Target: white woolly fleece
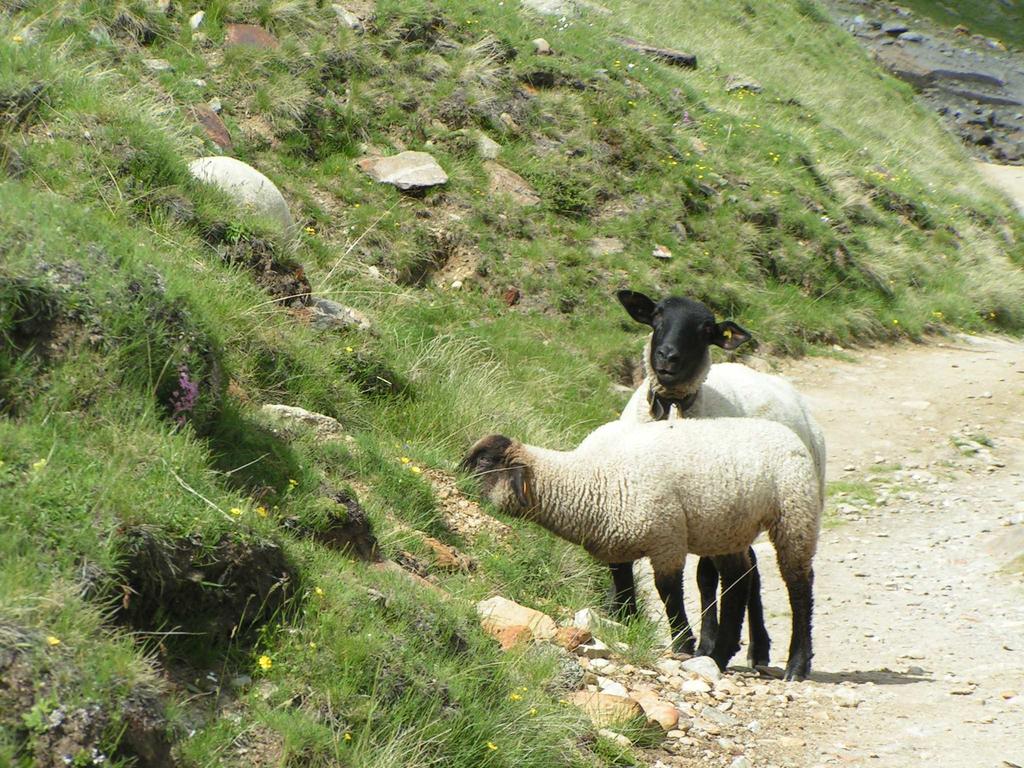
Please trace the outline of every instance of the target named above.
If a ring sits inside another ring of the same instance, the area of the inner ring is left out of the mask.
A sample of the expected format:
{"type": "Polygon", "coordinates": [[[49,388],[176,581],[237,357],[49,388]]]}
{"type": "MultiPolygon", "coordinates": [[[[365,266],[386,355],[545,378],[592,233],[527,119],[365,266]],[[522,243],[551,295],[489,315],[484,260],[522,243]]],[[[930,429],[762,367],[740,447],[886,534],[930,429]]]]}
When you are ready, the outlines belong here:
{"type": "MultiPolygon", "coordinates": [[[[533,506],[521,514],[571,542],[580,544],[597,559],[614,563],[648,557],[657,573],[681,569],[687,553],[715,555],[744,551],[761,531],[767,530],[778,552],[780,566],[800,573],[810,566],[816,547],[822,507],[815,466],[804,445],[791,430],[773,421],[729,418],[629,424],[620,420],[599,428],[572,451],[561,452],[516,443],[507,455],[526,466],[533,506]]],[[[512,512],[515,505],[506,479],[492,489],[491,500],[512,512]]]]}
{"type": "MultiPolygon", "coordinates": [[[[700,383],[696,398],[684,416],[695,419],[747,417],[765,419],[783,424],[795,432],[811,453],[818,474],[822,497],[824,500],[826,452],[824,435],[811,415],[805,400],[790,383],[780,377],[762,373],[737,363],[719,363],[712,366],[700,383]]],[[[648,389],[657,379],[651,372],[648,377],[633,394],[620,417],[623,422],[644,423],[653,421],[648,400],[648,389]]],[[[650,340],[644,353],[645,369],[648,365],[650,340]]],[[[685,393],[670,393],[677,397],[685,393]]]]}

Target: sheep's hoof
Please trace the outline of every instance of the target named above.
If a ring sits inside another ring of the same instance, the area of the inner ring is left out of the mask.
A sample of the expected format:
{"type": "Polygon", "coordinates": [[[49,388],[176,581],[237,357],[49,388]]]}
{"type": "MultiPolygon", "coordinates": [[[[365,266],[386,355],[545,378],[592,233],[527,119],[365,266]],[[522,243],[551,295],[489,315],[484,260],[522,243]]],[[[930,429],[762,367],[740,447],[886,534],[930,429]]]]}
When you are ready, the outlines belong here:
{"type": "Polygon", "coordinates": [[[685,654],[691,656],[695,655],[695,641],[692,637],[685,639],[679,639],[673,642],[672,647],[674,652],[685,654]]]}
{"type": "Polygon", "coordinates": [[[810,673],[810,666],[808,662],[803,664],[794,664],[788,665],[783,676],[783,681],[802,681],[807,679],[810,673]]]}
{"type": "Polygon", "coordinates": [[[770,653],[766,650],[762,652],[759,650],[750,649],[748,653],[748,666],[754,669],[761,667],[766,667],[770,666],[770,653]]]}
{"type": "Polygon", "coordinates": [[[702,642],[696,651],[696,656],[708,656],[712,655],[714,648],[714,641],[709,642],[703,641],[702,642]]]}

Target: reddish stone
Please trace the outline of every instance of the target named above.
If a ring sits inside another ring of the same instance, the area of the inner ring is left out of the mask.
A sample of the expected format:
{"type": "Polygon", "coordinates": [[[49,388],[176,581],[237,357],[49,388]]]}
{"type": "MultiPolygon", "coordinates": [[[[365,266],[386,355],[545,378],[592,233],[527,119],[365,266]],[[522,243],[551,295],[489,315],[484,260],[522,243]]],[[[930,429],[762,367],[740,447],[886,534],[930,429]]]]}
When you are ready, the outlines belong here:
{"type": "Polygon", "coordinates": [[[208,138],[226,152],[232,152],[233,144],[229,131],[220,117],[207,104],[195,104],[191,109],[194,120],[202,127],[208,138]]]}
{"type": "Polygon", "coordinates": [[[476,566],[470,558],[451,547],[432,537],[424,537],[423,541],[432,551],[435,566],[442,570],[468,572],[476,566]]]}
{"type": "Polygon", "coordinates": [[[554,638],[554,642],[568,651],[573,652],[582,644],[589,642],[593,637],[591,632],[587,630],[575,627],[560,627],[557,632],[554,638]]]}
{"type": "Polygon", "coordinates": [[[247,24],[228,24],[226,28],[225,44],[229,47],[242,46],[250,46],[263,49],[275,49],[279,47],[279,43],[275,36],[268,31],[257,25],[247,24]]]}
{"type": "Polygon", "coordinates": [[[492,633],[499,643],[501,649],[506,651],[516,646],[529,643],[533,640],[533,634],[529,627],[522,625],[517,625],[499,629],[492,633]]]}
{"type": "Polygon", "coordinates": [[[521,296],[521,291],[517,288],[512,287],[505,291],[503,295],[503,299],[507,306],[512,307],[519,303],[521,296]]]}

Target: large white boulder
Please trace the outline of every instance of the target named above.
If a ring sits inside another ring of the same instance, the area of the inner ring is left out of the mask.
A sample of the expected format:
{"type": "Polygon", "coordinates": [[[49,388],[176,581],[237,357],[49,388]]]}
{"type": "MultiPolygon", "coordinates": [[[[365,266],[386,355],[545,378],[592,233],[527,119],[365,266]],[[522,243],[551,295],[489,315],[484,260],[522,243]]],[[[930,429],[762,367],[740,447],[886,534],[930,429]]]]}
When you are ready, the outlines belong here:
{"type": "Polygon", "coordinates": [[[295,225],[284,197],[274,183],[262,173],[245,163],[228,156],[209,156],[192,161],[189,165],[190,172],[199,180],[213,185],[223,190],[240,205],[276,226],[287,236],[295,236],[295,225]]]}

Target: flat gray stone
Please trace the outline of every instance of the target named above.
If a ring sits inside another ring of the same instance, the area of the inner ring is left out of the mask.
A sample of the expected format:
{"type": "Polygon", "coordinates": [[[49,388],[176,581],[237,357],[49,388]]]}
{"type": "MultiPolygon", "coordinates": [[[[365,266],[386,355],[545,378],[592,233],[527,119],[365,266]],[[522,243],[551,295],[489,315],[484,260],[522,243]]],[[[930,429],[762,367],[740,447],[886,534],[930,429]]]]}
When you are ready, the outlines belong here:
{"type": "Polygon", "coordinates": [[[211,184],[224,191],[242,207],[273,224],[284,234],[292,237],[295,233],[295,225],[283,195],[271,180],[251,166],[234,158],[222,156],[209,156],[192,161],[188,167],[193,176],[203,182],[211,184]]]}
{"type": "Polygon", "coordinates": [[[402,190],[425,188],[447,183],[448,177],[444,170],[430,154],[417,151],[406,151],[392,156],[363,158],[358,163],[358,167],[369,175],[376,181],[393,185],[402,190]]]}
{"type": "Polygon", "coordinates": [[[501,145],[482,132],[477,134],[477,152],[483,159],[490,160],[495,160],[499,156],[501,149],[501,145]]]}
{"type": "Polygon", "coordinates": [[[507,168],[493,161],[485,161],[484,166],[489,176],[489,191],[491,195],[509,197],[519,205],[530,206],[540,203],[540,197],[524,178],[507,168]]]}
{"type": "Polygon", "coordinates": [[[265,404],[261,409],[262,413],[277,421],[299,425],[313,429],[320,437],[332,437],[344,435],[344,427],[334,418],[297,407],[280,404],[265,404]]]}
{"type": "Polygon", "coordinates": [[[372,326],[368,318],[359,311],[330,300],[315,296],[308,307],[312,315],[312,323],[314,327],[324,330],[343,328],[356,328],[362,331],[369,331],[372,326]]]}
{"type": "Polygon", "coordinates": [[[682,662],[681,668],[686,671],[695,673],[704,680],[710,682],[717,682],[721,677],[721,673],[715,661],[710,656],[697,656],[682,662]]]}
{"type": "Polygon", "coordinates": [[[357,15],[340,4],[332,4],[332,8],[340,21],[350,29],[361,34],[365,31],[362,21],[357,15]]]}

